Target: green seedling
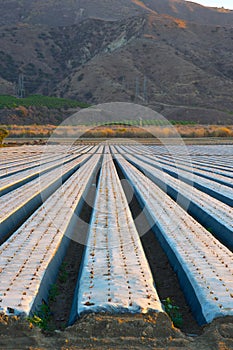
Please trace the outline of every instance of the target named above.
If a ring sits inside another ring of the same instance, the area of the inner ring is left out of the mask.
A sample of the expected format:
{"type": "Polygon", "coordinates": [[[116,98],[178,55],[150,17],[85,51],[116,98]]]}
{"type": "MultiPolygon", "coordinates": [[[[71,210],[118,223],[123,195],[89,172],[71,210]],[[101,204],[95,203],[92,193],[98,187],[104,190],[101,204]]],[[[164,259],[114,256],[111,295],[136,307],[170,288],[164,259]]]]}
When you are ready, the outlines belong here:
{"type": "Polygon", "coordinates": [[[58,278],[60,279],[58,280],[62,283],[65,283],[67,280],[68,276],[67,267],[67,263],[63,262],[61,265],[58,278]]]}
{"type": "Polygon", "coordinates": [[[165,310],[171,319],[175,327],[181,327],[183,323],[183,319],[181,314],[179,311],[179,307],[174,305],[173,304],[172,299],[168,297],[163,301],[165,309],[165,310]]]}
{"type": "Polygon", "coordinates": [[[48,300],[49,298],[49,302],[54,302],[56,301],[56,297],[57,297],[59,293],[58,290],[58,286],[56,284],[52,284],[50,288],[49,295],[48,300]]]}
{"type": "Polygon", "coordinates": [[[27,318],[28,321],[36,326],[37,326],[43,330],[48,330],[49,327],[48,327],[50,319],[51,319],[51,314],[49,306],[45,303],[44,303],[40,305],[38,309],[34,314],[33,316],[27,318]]]}

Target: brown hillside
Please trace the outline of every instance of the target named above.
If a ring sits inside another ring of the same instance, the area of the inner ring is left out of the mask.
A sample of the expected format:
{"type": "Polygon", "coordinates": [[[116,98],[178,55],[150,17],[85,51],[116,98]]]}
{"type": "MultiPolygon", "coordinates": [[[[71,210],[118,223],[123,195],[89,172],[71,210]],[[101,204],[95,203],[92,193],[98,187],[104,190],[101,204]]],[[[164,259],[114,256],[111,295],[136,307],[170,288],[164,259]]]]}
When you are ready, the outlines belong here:
{"type": "Polygon", "coordinates": [[[146,104],[170,119],[191,120],[208,123],[233,123],[233,65],[232,61],[233,43],[233,30],[228,19],[232,17],[233,11],[225,11],[205,7],[181,0],[123,0],[105,1],[101,0],[59,1],[31,1],[23,0],[19,2],[0,0],[1,19],[2,23],[0,39],[0,94],[14,93],[19,74],[23,72],[26,94],[38,93],[68,97],[94,104],[115,101],[122,101],[146,104]]]}

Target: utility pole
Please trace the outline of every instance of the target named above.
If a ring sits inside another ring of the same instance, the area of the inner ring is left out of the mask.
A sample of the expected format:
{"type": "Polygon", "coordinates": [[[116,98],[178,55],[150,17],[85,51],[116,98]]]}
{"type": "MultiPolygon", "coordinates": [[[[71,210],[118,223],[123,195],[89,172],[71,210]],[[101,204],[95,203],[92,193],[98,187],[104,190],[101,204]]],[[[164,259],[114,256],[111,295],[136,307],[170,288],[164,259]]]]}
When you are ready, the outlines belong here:
{"type": "Polygon", "coordinates": [[[21,72],[21,75],[20,73],[18,79],[18,83],[17,94],[18,98],[22,98],[25,97],[24,81],[24,76],[21,72]]]}
{"type": "Polygon", "coordinates": [[[142,117],[139,117],[139,122],[140,120],[139,124],[141,128],[143,125],[142,121],[142,117]]]}

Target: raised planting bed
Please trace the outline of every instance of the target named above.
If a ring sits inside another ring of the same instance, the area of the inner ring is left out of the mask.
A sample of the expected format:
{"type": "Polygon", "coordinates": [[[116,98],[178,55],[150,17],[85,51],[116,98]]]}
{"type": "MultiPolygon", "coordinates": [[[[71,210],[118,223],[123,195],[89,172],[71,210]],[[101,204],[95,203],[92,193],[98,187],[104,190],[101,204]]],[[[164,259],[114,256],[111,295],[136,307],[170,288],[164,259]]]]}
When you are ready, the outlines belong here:
{"type": "Polygon", "coordinates": [[[74,234],[74,228],[78,213],[81,209],[83,202],[82,198],[92,183],[92,175],[95,169],[99,164],[101,154],[93,156],[82,166],[53,194],[46,200],[44,204],[32,214],[26,222],[0,247],[0,277],[2,282],[0,286],[0,311],[8,314],[15,315],[21,314],[28,315],[33,313],[42,302],[47,300],[49,288],[56,278],[60,264],[64,256],[70,240],[74,234]]]}
{"type": "MultiPolygon", "coordinates": [[[[196,174],[191,171],[189,172],[179,169],[174,166],[166,165],[159,162],[153,157],[148,158],[147,156],[143,155],[144,156],[135,154],[134,150],[129,148],[124,147],[123,150],[127,150],[127,153],[133,154],[138,159],[142,160],[146,163],[153,165],[156,168],[161,170],[166,173],[167,173],[175,178],[179,178],[180,180],[189,184],[193,186],[203,192],[208,194],[213,197],[225,203],[230,206],[233,206],[233,196],[232,179],[225,179],[226,184],[224,185],[218,182],[213,179],[208,179],[196,174]]],[[[214,178],[221,177],[217,174],[214,174],[214,178]]]]}
{"type": "Polygon", "coordinates": [[[42,175],[20,187],[0,197],[0,207],[2,208],[0,214],[0,244],[2,244],[46,199],[56,190],[81,166],[92,156],[88,153],[79,157],[73,157],[68,161],[52,170],[42,174],[42,175]]]}
{"type": "Polygon", "coordinates": [[[211,233],[231,250],[233,250],[233,209],[228,205],[189,185],[173,177],[153,166],[153,162],[151,161],[152,165],[148,165],[147,159],[145,163],[143,157],[135,157],[131,155],[124,155],[126,159],[146,174],[146,176],[150,179],[172,198],[200,223],[212,232],[211,233]]]}
{"type": "Polygon", "coordinates": [[[150,310],[157,312],[163,312],[161,303],[154,285],[152,275],[142,247],[140,239],[137,231],[123,190],[111,156],[108,147],[105,147],[105,152],[103,160],[94,208],[89,230],[87,244],[83,260],[83,265],[76,289],[74,301],[70,318],[70,323],[73,323],[77,317],[85,313],[96,312],[123,313],[144,313],[150,310]]]}
{"type": "Polygon", "coordinates": [[[201,324],[209,323],[215,318],[228,315],[233,315],[233,253],[217,240],[213,236],[149,179],[120,155],[116,153],[116,159],[126,178],[130,181],[139,200],[145,212],[157,238],[164,249],[174,270],[177,274],[182,288],[197,320],[201,324]]]}
{"type": "Polygon", "coordinates": [[[63,153],[59,153],[59,149],[55,145],[53,148],[53,153],[48,160],[47,156],[48,152],[46,149],[46,159],[45,161],[43,155],[40,160],[38,159],[37,163],[27,169],[19,171],[14,172],[13,174],[9,174],[0,179],[0,197],[10,192],[31,181],[37,178],[41,175],[47,172],[57,168],[62,165],[64,165],[74,159],[76,159],[83,153],[81,152],[76,154],[75,152],[63,153]]]}

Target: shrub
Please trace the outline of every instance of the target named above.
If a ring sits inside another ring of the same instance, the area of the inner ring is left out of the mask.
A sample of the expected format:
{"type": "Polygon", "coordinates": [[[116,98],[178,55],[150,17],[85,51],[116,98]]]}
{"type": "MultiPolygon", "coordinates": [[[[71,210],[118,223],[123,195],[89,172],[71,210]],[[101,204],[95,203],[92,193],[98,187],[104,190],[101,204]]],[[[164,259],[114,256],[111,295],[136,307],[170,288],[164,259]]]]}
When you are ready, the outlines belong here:
{"type": "Polygon", "coordinates": [[[9,134],[9,133],[6,129],[2,128],[0,128],[0,147],[2,145],[4,138],[8,136],[9,134]]]}

